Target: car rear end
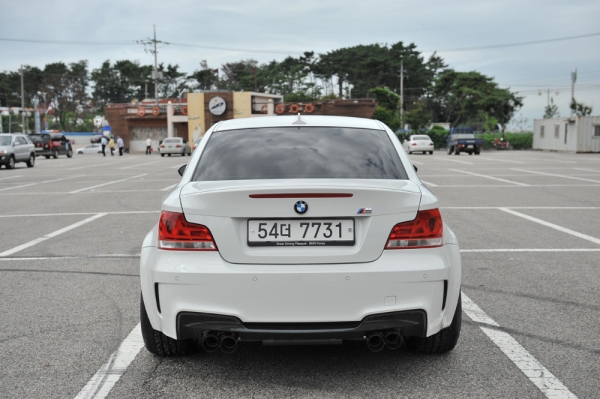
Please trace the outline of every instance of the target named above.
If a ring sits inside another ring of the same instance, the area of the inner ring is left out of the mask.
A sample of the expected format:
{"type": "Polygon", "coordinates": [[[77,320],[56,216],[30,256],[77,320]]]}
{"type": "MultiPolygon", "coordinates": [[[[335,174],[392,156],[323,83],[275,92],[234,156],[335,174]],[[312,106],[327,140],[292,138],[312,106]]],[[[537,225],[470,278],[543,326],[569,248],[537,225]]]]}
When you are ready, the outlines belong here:
{"type": "Polygon", "coordinates": [[[379,122],[344,118],[304,117],[305,125],[293,126],[294,118],[276,117],[278,126],[237,129],[240,125],[226,123],[209,132],[191,161],[178,187],[166,197],[158,226],[149,233],[142,248],[141,275],[144,304],[152,328],[175,340],[199,339],[210,352],[217,337],[232,337],[236,340],[365,339],[368,343],[380,339],[381,345],[369,345],[374,350],[387,343],[391,347],[409,337],[428,337],[451,325],[457,307],[460,285],[460,255],[454,234],[443,224],[435,196],[421,184],[394,134],[379,122]]]}
{"type": "Polygon", "coordinates": [[[430,137],[426,135],[420,136],[414,136],[411,138],[410,149],[411,152],[432,152],[434,149],[434,144],[430,137]]]}
{"type": "Polygon", "coordinates": [[[181,139],[175,138],[170,139],[166,139],[160,144],[159,150],[161,154],[172,154],[185,155],[185,145],[181,139]]]}

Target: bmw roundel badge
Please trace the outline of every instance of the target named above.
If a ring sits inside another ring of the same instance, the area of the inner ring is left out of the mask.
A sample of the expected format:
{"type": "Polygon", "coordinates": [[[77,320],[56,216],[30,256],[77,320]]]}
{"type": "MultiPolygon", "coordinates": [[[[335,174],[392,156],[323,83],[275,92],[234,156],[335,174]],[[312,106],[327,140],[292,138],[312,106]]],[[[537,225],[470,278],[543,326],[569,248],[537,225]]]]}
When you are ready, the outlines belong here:
{"type": "Polygon", "coordinates": [[[303,214],[307,212],[308,208],[308,204],[304,201],[297,201],[294,206],[294,208],[295,212],[299,214],[303,214]]]}

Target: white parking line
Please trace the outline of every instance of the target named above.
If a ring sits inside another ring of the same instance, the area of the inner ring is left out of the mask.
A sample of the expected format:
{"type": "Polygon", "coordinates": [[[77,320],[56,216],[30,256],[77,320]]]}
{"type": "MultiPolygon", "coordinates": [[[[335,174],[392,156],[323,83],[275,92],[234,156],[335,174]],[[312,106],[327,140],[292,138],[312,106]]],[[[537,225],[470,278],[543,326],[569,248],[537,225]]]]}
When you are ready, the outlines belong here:
{"type": "Polygon", "coordinates": [[[547,210],[545,209],[552,210],[596,210],[600,209],[600,207],[566,207],[550,206],[546,207],[540,206],[536,207],[526,206],[524,207],[440,207],[440,209],[446,209],[469,210],[485,210],[506,208],[507,209],[522,209],[543,210],[547,210]]]}
{"type": "Polygon", "coordinates": [[[511,163],[522,164],[526,164],[526,162],[516,161],[512,160],[498,159],[493,158],[495,157],[489,158],[485,157],[478,158],[478,160],[479,160],[495,162],[502,162],[511,163]]]}
{"type": "Polygon", "coordinates": [[[179,168],[184,165],[176,165],[171,167],[172,169],[179,168]]]}
{"type": "Polygon", "coordinates": [[[39,184],[43,184],[55,182],[84,176],[86,175],[75,175],[77,176],[72,176],[64,178],[49,180],[48,181],[36,182],[23,185],[10,187],[6,188],[0,189],[0,191],[4,191],[14,189],[20,188],[27,187],[39,184]]]}
{"type": "Polygon", "coordinates": [[[554,248],[550,249],[470,249],[460,250],[461,253],[482,253],[505,252],[600,252],[600,248],[571,248],[559,249],[554,248]]]}
{"type": "Polygon", "coordinates": [[[80,256],[75,255],[71,256],[56,256],[34,257],[0,257],[0,261],[21,261],[44,260],[55,260],[78,259],[102,259],[113,258],[117,259],[126,258],[139,258],[142,256],[139,254],[108,254],[104,255],[100,255],[80,256]]]}
{"type": "MultiPolygon", "coordinates": [[[[76,216],[95,215],[101,212],[77,212],[79,213],[59,213],[37,214],[30,214],[8,215],[0,215],[0,218],[10,218],[14,217],[18,218],[27,217],[38,217],[61,216],[76,216]]],[[[139,214],[160,213],[160,211],[119,211],[115,212],[102,212],[107,215],[114,215],[135,214],[139,214]]]]}
{"type": "Polygon", "coordinates": [[[0,253],[0,257],[5,257],[7,256],[23,250],[39,243],[59,235],[83,225],[106,215],[106,213],[100,213],[91,217],[53,232],[46,235],[33,240],[29,242],[0,253]]]}
{"type": "Polygon", "coordinates": [[[106,397],[130,364],[135,358],[144,344],[141,332],[141,324],[138,323],[117,349],[81,390],[74,399],[102,399],[106,397]]]}
{"type": "Polygon", "coordinates": [[[73,168],[69,168],[69,170],[75,170],[87,168],[99,166],[111,166],[115,164],[116,162],[109,164],[107,164],[106,162],[101,164],[97,164],[82,166],[73,168]]]}
{"type": "Polygon", "coordinates": [[[598,173],[600,173],[600,170],[595,169],[583,168],[572,168],[576,170],[588,171],[598,173]]]}
{"type": "Polygon", "coordinates": [[[421,162],[413,161],[411,158],[411,163],[418,165],[422,165],[425,163],[421,162]]]}
{"type": "Polygon", "coordinates": [[[421,179],[421,182],[425,184],[433,187],[437,187],[437,185],[433,183],[429,182],[426,181],[421,179]]]}
{"type": "Polygon", "coordinates": [[[554,229],[577,237],[600,245],[600,239],[566,228],[525,214],[506,208],[497,208],[500,210],[520,217],[540,224],[554,229]]]}
{"type": "Polygon", "coordinates": [[[171,189],[176,186],[177,186],[178,183],[171,185],[160,190],[163,191],[167,191],[171,189]]]}
{"type": "Polygon", "coordinates": [[[439,158],[439,159],[451,162],[454,162],[464,164],[468,164],[473,165],[473,163],[472,162],[464,161],[455,160],[451,159],[439,158]]]}
{"type": "Polygon", "coordinates": [[[577,177],[565,175],[558,174],[554,174],[529,170],[512,168],[510,169],[512,170],[524,172],[542,175],[570,179],[600,183],[600,180],[596,180],[577,177]]]}
{"type": "Polygon", "coordinates": [[[153,162],[144,163],[140,164],[132,165],[119,168],[122,170],[138,167],[147,165],[154,164],[159,162],[161,161],[155,161],[153,162]]]}
{"type": "Polygon", "coordinates": [[[22,176],[23,175],[18,175],[16,176],[12,176],[8,177],[0,178],[0,180],[4,180],[17,178],[22,176]]]}
{"type": "Polygon", "coordinates": [[[125,181],[141,177],[146,175],[148,174],[143,174],[139,175],[127,178],[109,182],[89,187],[69,192],[69,194],[79,193],[80,192],[100,187],[125,181]]]}
{"type": "Polygon", "coordinates": [[[512,181],[495,177],[486,175],[479,174],[471,172],[455,169],[448,169],[450,170],[467,174],[479,177],[487,178],[490,179],[504,182],[521,186],[531,186],[528,184],[526,184],[512,181]]]}
{"type": "Polygon", "coordinates": [[[578,399],[571,391],[509,334],[501,330],[499,325],[480,308],[462,291],[462,306],[465,313],[472,321],[478,324],[480,328],[492,341],[523,373],[546,397],[554,399],[558,398],[573,399],[578,399]]]}

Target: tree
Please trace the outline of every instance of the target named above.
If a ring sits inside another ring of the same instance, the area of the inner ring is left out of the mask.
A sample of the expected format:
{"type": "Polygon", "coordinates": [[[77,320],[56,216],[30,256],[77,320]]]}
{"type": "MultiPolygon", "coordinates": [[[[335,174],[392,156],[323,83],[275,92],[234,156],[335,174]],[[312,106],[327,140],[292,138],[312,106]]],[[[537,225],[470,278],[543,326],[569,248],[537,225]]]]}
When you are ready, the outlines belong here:
{"type": "Polygon", "coordinates": [[[90,80],[94,83],[93,98],[101,109],[108,103],[116,103],[129,102],[135,99],[141,99],[145,97],[145,92],[154,93],[154,82],[151,77],[151,73],[153,69],[152,65],[141,66],[138,61],[121,60],[116,62],[112,67],[109,59],[103,63],[101,67],[92,71],[90,80]]]}
{"type": "Polygon", "coordinates": [[[558,106],[553,103],[553,99],[551,97],[550,104],[545,107],[545,111],[543,117],[545,119],[549,119],[559,117],[559,115],[558,106]]]}
{"type": "Polygon", "coordinates": [[[478,72],[458,72],[451,69],[447,69],[439,74],[433,83],[430,89],[431,96],[430,101],[434,110],[434,120],[444,120],[454,126],[474,120],[480,120],[482,112],[497,119],[501,125],[506,126],[517,111],[523,106],[522,98],[506,89],[499,88],[493,79],[478,72]]]}
{"type": "Polygon", "coordinates": [[[431,124],[432,120],[432,113],[427,109],[425,104],[423,101],[419,101],[413,109],[405,114],[404,121],[409,124],[411,129],[416,130],[422,129],[427,127],[431,124]]]}
{"type": "Polygon", "coordinates": [[[218,89],[218,84],[216,70],[209,67],[206,60],[202,60],[200,63],[200,69],[196,70],[192,74],[188,76],[188,79],[195,79],[197,83],[196,88],[203,91],[218,89]]]}
{"type": "Polygon", "coordinates": [[[67,131],[70,121],[67,117],[67,113],[71,112],[75,114],[75,123],[79,114],[84,112],[88,101],[87,91],[89,79],[88,64],[87,60],[83,60],[78,62],[67,65],[62,62],[47,64],[43,70],[44,80],[41,90],[47,93],[47,99],[54,115],[56,122],[62,131],[67,131]]]}
{"type": "Polygon", "coordinates": [[[400,128],[400,124],[398,110],[400,96],[387,88],[383,87],[377,87],[370,90],[370,93],[377,98],[378,105],[372,118],[384,123],[394,131],[400,128]]]}
{"type": "Polygon", "coordinates": [[[583,103],[579,103],[573,98],[571,103],[570,105],[570,109],[578,116],[586,116],[591,115],[592,111],[592,107],[587,106],[583,103]]]}

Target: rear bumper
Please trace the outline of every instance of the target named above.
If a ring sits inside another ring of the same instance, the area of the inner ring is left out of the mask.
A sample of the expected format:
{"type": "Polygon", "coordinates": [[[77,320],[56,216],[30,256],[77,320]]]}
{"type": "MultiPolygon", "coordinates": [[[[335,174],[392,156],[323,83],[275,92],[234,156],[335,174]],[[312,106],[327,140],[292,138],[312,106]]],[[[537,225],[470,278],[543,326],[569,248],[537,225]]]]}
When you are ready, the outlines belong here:
{"type": "Polygon", "coordinates": [[[232,264],[227,262],[216,252],[163,251],[151,246],[142,248],[140,276],[145,305],[152,327],[174,338],[187,337],[205,329],[236,332],[247,339],[276,339],[293,335],[296,340],[308,336],[316,338],[348,338],[361,336],[365,331],[392,328],[402,329],[406,335],[430,336],[451,323],[459,295],[461,275],[460,254],[457,245],[448,244],[439,248],[412,250],[383,251],[382,255],[373,262],[349,264],[276,265],[232,264]],[[383,314],[414,315],[407,318],[396,318],[394,324],[371,325],[372,318],[383,314]],[[210,317],[222,318],[222,325],[214,324],[210,317]],[[420,321],[411,318],[416,314],[422,315],[420,321]],[[316,325],[315,331],[306,331],[316,325]]]}
{"type": "Polygon", "coordinates": [[[427,329],[427,314],[422,310],[412,310],[414,311],[393,312],[368,316],[358,322],[314,323],[245,323],[236,317],[188,312],[180,312],[177,317],[177,335],[178,339],[196,338],[200,336],[203,331],[209,331],[228,332],[236,334],[245,341],[304,339],[308,340],[313,339],[361,339],[368,331],[381,331],[393,329],[401,331],[403,335],[424,337],[427,329]]]}

